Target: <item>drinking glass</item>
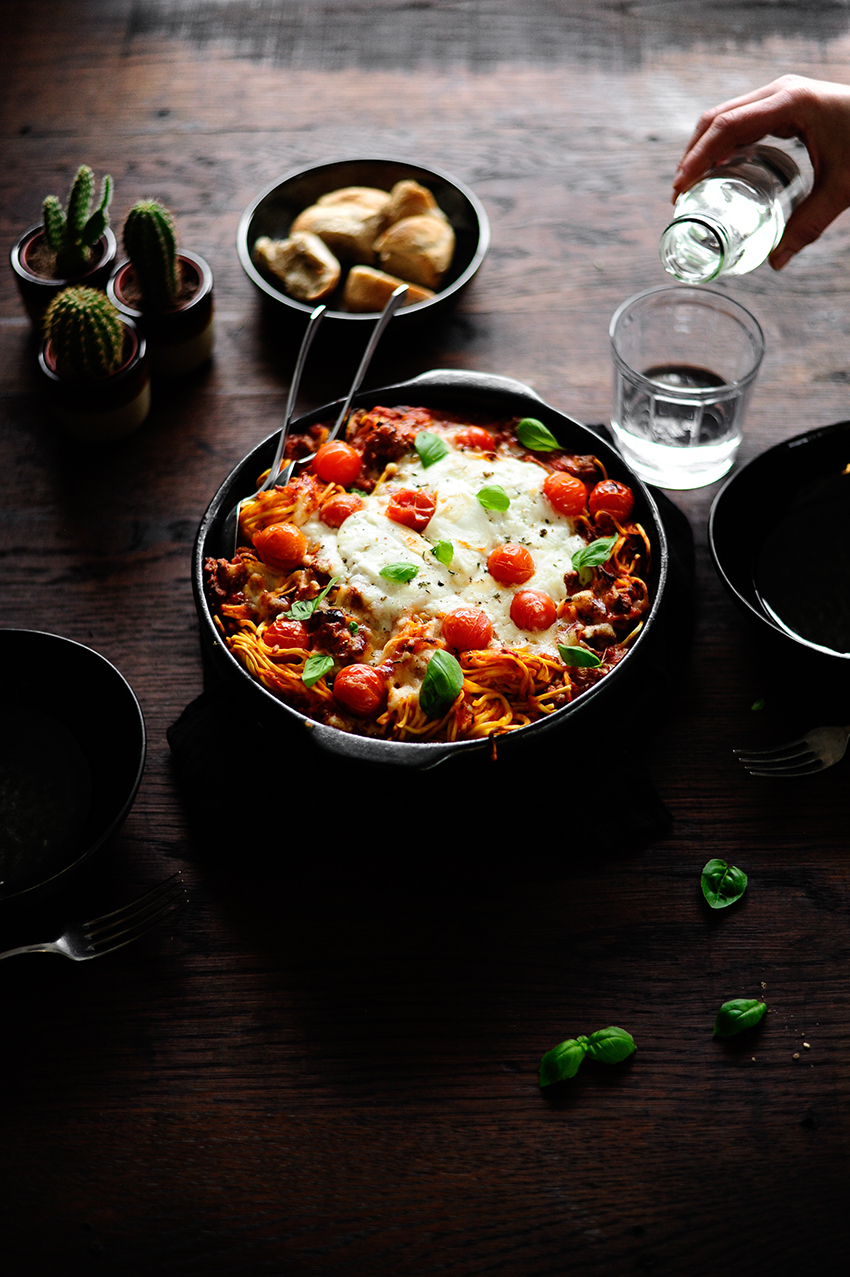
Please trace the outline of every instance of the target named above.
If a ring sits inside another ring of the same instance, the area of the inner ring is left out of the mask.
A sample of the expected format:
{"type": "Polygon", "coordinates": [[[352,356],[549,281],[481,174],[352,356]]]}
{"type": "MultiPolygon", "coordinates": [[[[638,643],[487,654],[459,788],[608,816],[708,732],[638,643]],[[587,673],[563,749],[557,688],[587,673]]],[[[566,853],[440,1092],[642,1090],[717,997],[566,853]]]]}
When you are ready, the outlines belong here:
{"type": "Polygon", "coordinates": [[[647,482],[669,490],[703,487],[722,477],[731,467],[742,437],[744,415],[764,352],[764,337],[759,323],[743,306],[717,290],[680,285],[649,289],[625,301],[613,315],[609,328],[614,366],[612,428],[619,450],[632,469],[647,482]]]}

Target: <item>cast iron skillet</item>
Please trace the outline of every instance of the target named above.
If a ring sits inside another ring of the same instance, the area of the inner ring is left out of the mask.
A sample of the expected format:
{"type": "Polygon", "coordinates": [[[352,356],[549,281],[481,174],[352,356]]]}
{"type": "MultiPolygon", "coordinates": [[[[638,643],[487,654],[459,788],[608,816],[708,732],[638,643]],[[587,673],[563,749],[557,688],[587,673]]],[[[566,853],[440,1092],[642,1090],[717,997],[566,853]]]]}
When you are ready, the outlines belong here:
{"type": "Polygon", "coordinates": [[[847,523],[850,516],[850,474],[842,474],[850,462],[850,421],[812,429],[768,449],[728,479],[712,502],[708,530],[710,550],[718,576],[739,609],[776,653],[828,675],[850,676],[850,653],[824,648],[823,641],[838,625],[847,633],[850,628],[850,606],[843,583],[847,567],[847,523]],[[777,622],[780,617],[792,624],[799,615],[800,625],[795,629],[777,622]]]}
{"type": "MultiPolygon", "coordinates": [[[[570,452],[597,455],[611,477],[627,483],[635,494],[635,519],[642,523],[651,540],[653,562],[649,581],[653,602],[642,630],[628,653],[613,670],[579,698],[550,715],[499,738],[499,747],[519,748],[523,740],[568,726],[581,726],[594,717],[616,708],[618,696],[650,653],[668,573],[668,549],[665,531],[656,504],[646,486],[628,469],[617,451],[597,434],[545,403],[531,388],[520,382],[486,373],[436,369],[404,382],[358,394],[353,406],[419,406],[491,413],[497,417],[532,416],[543,422],[570,452]]],[[[295,724],[304,732],[302,739],[354,760],[427,768],[453,756],[491,747],[487,740],[447,742],[397,742],[356,735],[314,722],[273,695],[249,675],[222,642],[204,591],[203,564],[207,556],[220,557],[223,522],[235,501],[255,491],[257,475],[272,462],[277,434],[264,439],[225,479],[202,518],[194,546],[193,587],[199,619],[202,648],[225,685],[251,715],[272,730],[295,724]]],[[[315,410],[292,424],[295,431],[334,417],[341,407],[341,401],[315,410]]]]}

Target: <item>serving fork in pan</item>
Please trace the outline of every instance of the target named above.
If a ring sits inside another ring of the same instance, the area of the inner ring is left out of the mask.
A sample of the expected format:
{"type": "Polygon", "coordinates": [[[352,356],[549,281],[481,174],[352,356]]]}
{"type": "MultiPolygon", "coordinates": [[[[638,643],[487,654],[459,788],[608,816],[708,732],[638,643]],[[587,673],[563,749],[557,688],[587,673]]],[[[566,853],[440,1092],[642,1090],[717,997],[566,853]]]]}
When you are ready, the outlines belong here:
{"type": "MultiPolygon", "coordinates": [[[[284,470],[280,469],[294,409],[296,397],[307,354],[319,323],[326,309],[325,305],[320,305],[311,314],[298,356],[289,393],[284,423],[280,433],[274,459],[265,480],[254,494],[239,501],[226,517],[222,537],[222,546],[227,556],[232,558],[238,545],[240,512],[243,505],[273,486],[286,486],[297,466],[308,464],[313,459],[312,454],[289,461],[284,470]]],[[[383,331],[408,291],[408,284],[402,284],[397,287],[390,296],[374,328],[346,399],[334,426],[327,435],[326,443],[336,439],[346,423],[353,398],[362,382],[383,331]]]]}
{"type": "Polygon", "coordinates": [[[733,750],[734,754],[750,774],[781,778],[813,775],[828,768],[841,760],[845,754],[850,736],[850,726],[824,726],[809,731],[799,738],[768,750],[733,750]]]}
{"type": "Polygon", "coordinates": [[[83,961],[107,954],[136,940],[177,912],[188,901],[179,871],[172,875],[142,897],[128,905],[91,921],[70,926],[58,939],[22,946],[0,953],[0,960],[20,954],[41,952],[56,953],[76,961],[83,961]]]}

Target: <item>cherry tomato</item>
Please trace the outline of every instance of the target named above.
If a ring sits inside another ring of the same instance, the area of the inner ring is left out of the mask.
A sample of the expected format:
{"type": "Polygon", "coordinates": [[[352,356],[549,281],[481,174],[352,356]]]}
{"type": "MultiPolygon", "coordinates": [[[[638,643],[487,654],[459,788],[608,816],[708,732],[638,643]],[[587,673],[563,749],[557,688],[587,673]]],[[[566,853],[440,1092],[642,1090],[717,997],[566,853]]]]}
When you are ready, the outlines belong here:
{"type": "Polygon", "coordinates": [[[454,438],[455,447],[466,448],[473,448],[481,451],[490,452],[495,451],[495,443],[492,434],[484,428],[472,426],[457,433],[454,438]]]}
{"type": "Polygon", "coordinates": [[[539,631],[547,629],[555,622],[557,610],[554,600],[545,592],[531,589],[519,591],[513,598],[510,609],[511,620],[520,629],[531,631],[539,631]]]}
{"type": "Polygon", "coordinates": [[[308,633],[304,625],[299,621],[279,617],[263,632],[263,642],[268,646],[285,650],[294,649],[309,649],[310,643],[308,633]]]}
{"type": "Polygon", "coordinates": [[[526,548],[518,544],[506,543],[495,548],[489,556],[487,566],[491,576],[501,584],[523,584],[534,575],[535,567],[532,556],[526,548]]]}
{"type": "Polygon", "coordinates": [[[402,489],[393,494],[386,511],[387,517],[418,532],[422,532],[436,512],[436,500],[432,494],[424,490],[402,489]]]}
{"type": "Polygon", "coordinates": [[[442,634],[448,645],[458,651],[475,650],[487,647],[492,639],[492,625],[485,612],[475,607],[461,607],[447,614],[442,621],[442,634]]]}
{"type": "Polygon", "coordinates": [[[345,487],[353,484],[359,476],[362,466],[363,457],[356,449],[342,441],[335,440],[321,445],[315,454],[312,464],[313,471],[325,482],[333,482],[345,487]]]}
{"type": "Polygon", "coordinates": [[[588,506],[590,513],[594,518],[599,512],[604,512],[621,521],[627,519],[633,509],[634,499],[631,489],[625,485],[615,480],[608,479],[598,482],[591,491],[588,501],[588,506]]]}
{"type": "Polygon", "coordinates": [[[283,570],[289,570],[301,564],[306,550],[307,542],[305,535],[294,523],[279,523],[270,525],[256,533],[253,538],[254,546],[263,562],[271,567],[283,570]]]}
{"type": "Polygon", "coordinates": [[[584,512],[588,499],[587,488],[581,480],[564,471],[556,471],[548,474],[543,484],[542,490],[545,498],[554,509],[561,514],[569,516],[577,516],[584,512]]]}
{"type": "Polygon", "coordinates": [[[368,718],[376,716],[386,701],[388,689],[385,680],[375,668],[364,664],[352,664],[342,668],[335,678],[333,684],[333,697],[339,704],[357,717],[368,718]]]}
{"type": "Polygon", "coordinates": [[[351,515],[363,507],[363,502],[356,494],[336,493],[321,505],[320,515],[322,522],[330,527],[337,528],[351,515]]]}

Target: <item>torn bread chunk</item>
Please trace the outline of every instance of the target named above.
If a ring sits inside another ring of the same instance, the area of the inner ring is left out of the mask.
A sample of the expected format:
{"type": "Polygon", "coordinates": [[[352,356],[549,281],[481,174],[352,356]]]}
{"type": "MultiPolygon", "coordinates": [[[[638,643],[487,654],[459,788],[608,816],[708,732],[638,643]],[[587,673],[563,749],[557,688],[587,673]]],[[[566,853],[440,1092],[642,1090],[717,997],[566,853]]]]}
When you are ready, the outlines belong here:
{"type": "Polygon", "coordinates": [[[444,216],[430,190],[415,181],[408,179],[396,183],[391,190],[385,212],[385,225],[388,226],[408,217],[431,214],[440,217],[444,216]]]}
{"type": "Polygon", "coordinates": [[[291,233],[305,231],[318,235],[341,261],[372,265],[374,261],[373,244],[384,223],[383,211],[377,211],[355,200],[346,200],[341,202],[312,205],[302,211],[292,224],[291,233]]]}
{"type": "MultiPolygon", "coordinates": [[[[357,265],[351,268],[344,289],[343,305],[346,310],[359,313],[381,311],[396,288],[407,281],[370,267],[357,265]]],[[[432,290],[408,283],[408,292],[402,302],[402,307],[433,298],[435,294],[432,290]]]]}
{"type": "Polygon", "coordinates": [[[377,258],[377,265],[388,273],[397,275],[402,279],[436,290],[452,259],[455,245],[454,230],[443,215],[427,214],[405,218],[388,227],[375,241],[374,248],[377,258]]]}
{"type": "Polygon", "coordinates": [[[341,271],[339,262],[321,238],[313,234],[301,231],[291,234],[289,238],[283,241],[262,237],[255,242],[253,255],[255,263],[269,272],[281,281],[288,295],[299,301],[318,301],[329,295],[339,283],[341,271]]]}

